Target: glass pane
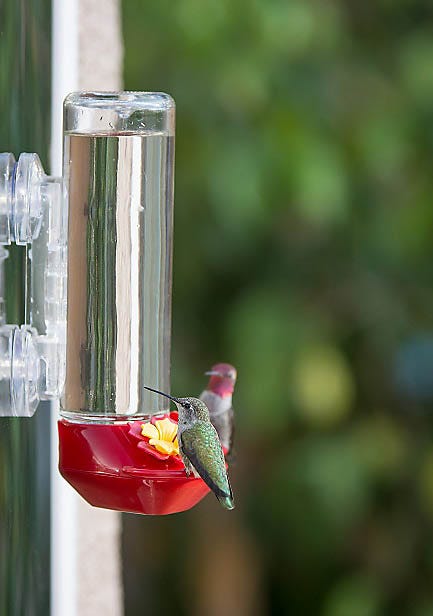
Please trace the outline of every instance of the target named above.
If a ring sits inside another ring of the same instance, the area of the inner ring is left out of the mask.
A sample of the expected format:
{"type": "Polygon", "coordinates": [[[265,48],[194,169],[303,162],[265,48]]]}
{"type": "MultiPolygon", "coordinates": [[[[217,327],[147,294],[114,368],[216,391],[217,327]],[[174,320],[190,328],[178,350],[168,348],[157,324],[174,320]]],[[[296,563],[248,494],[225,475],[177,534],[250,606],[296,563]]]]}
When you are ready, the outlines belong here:
{"type": "MultiPolygon", "coordinates": [[[[49,407],[41,405],[33,419],[0,418],[0,616],[47,616],[49,612],[49,485],[49,446],[50,440],[49,407]]],[[[18,156],[20,152],[38,152],[47,169],[50,117],[50,0],[31,0],[27,2],[4,0],[0,4],[0,112],[2,120],[0,124],[0,151],[9,151],[18,156]]],[[[24,248],[12,246],[9,250],[9,257],[6,262],[6,310],[8,323],[19,323],[23,320],[24,298],[22,281],[23,277],[24,248]]]]}

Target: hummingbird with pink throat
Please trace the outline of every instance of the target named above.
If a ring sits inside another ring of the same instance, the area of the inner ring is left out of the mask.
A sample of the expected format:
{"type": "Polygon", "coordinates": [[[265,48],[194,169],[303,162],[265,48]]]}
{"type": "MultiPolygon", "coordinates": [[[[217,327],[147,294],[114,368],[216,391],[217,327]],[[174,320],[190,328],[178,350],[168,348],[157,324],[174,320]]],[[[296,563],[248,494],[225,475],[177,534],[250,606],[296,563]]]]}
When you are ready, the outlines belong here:
{"type": "Polygon", "coordinates": [[[233,444],[234,424],[234,413],[232,405],[232,397],[237,377],[237,371],[233,366],[227,363],[217,363],[206,373],[210,378],[206,388],[199,397],[205,403],[209,410],[210,419],[217,432],[223,448],[228,455],[231,452],[233,444]]]}

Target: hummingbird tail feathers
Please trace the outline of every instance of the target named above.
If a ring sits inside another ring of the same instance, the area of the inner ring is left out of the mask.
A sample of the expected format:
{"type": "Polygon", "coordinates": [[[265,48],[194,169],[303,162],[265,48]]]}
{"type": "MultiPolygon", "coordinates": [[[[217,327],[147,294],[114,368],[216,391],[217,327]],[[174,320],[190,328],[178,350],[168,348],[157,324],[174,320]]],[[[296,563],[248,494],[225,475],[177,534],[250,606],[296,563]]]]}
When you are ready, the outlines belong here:
{"type": "MultiPolygon", "coordinates": [[[[191,465],[203,480],[213,492],[223,507],[230,509],[234,509],[233,499],[233,495],[229,480],[226,473],[223,453],[215,430],[212,426],[212,429],[215,433],[215,441],[218,445],[221,456],[221,468],[212,469],[212,465],[206,464],[208,457],[199,451],[194,450],[194,438],[185,430],[180,436],[179,443],[183,458],[186,458],[186,465],[191,465]]],[[[204,452],[207,454],[208,450],[204,452]]]]}
{"type": "Polygon", "coordinates": [[[217,494],[216,495],[218,500],[223,507],[229,510],[231,510],[235,508],[234,502],[232,497],[230,496],[221,496],[217,494]]]}

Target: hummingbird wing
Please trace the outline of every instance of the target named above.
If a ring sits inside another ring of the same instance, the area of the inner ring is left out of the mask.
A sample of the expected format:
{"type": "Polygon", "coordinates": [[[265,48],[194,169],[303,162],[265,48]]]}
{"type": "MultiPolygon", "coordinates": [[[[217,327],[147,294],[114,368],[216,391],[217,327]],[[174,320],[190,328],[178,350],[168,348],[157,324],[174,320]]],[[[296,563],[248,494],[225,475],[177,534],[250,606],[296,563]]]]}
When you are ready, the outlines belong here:
{"type": "Polygon", "coordinates": [[[235,427],[234,418],[234,412],[233,407],[231,407],[228,414],[228,419],[230,427],[230,437],[229,444],[228,453],[231,457],[229,461],[231,461],[234,456],[234,448],[233,450],[234,442],[235,427]]]}
{"type": "Polygon", "coordinates": [[[228,453],[231,451],[233,440],[233,425],[234,415],[233,408],[231,404],[231,399],[223,398],[214,392],[205,389],[200,395],[200,399],[205,403],[209,410],[211,422],[217,431],[221,443],[228,453]]]}
{"type": "Polygon", "coordinates": [[[224,456],[218,436],[214,427],[209,422],[195,423],[194,429],[189,429],[183,430],[180,436],[180,445],[184,454],[189,460],[204,481],[215,494],[218,498],[227,498],[233,501],[233,495],[226,471],[224,456]]]}

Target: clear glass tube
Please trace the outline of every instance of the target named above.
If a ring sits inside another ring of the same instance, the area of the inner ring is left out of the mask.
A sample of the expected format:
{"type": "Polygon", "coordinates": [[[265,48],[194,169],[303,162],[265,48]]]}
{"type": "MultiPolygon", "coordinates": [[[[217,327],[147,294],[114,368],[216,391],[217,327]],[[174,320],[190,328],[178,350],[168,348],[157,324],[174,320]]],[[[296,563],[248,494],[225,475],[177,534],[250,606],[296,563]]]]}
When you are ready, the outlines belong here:
{"type": "Polygon", "coordinates": [[[131,415],[143,416],[167,410],[166,400],[143,389],[144,384],[169,392],[170,372],[173,195],[175,108],[173,100],[167,94],[138,92],[110,93],[85,92],[68,95],[64,108],[64,175],[68,207],[68,218],[66,370],[64,391],[61,402],[62,416],[79,421],[106,421],[131,415]]]}

